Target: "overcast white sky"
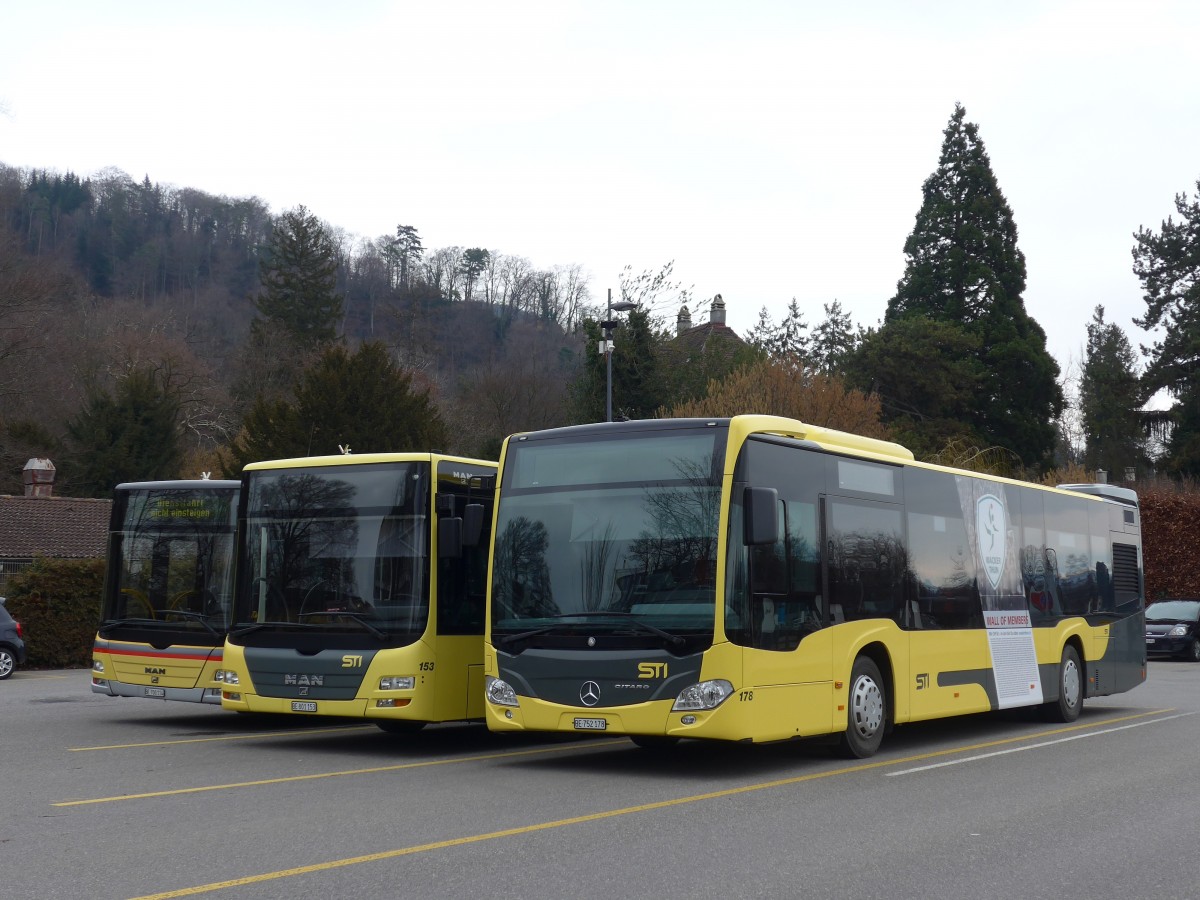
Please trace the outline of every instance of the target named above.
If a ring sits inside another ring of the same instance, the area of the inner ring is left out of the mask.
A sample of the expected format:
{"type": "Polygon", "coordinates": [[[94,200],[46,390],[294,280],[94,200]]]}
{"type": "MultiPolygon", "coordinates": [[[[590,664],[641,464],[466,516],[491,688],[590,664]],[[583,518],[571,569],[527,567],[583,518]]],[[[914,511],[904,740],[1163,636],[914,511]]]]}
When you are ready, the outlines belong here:
{"type": "Polygon", "coordinates": [[[1029,270],[1025,306],[1048,332],[1050,348],[1062,365],[1081,357],[1087,320],[1100,302],[1136,345],[1147,338],[1130,321],[1145,310],[1129,253],[1139,224],[1158,228],[1179,192],[1193,193],[1200,175],[1200,4],[1192,0],[943,2],[613,2],[308,2],[98,2],[4,3],[0,60],[0,163],[89,175],[112,165],[139,179],[236,197],[259,196],[277,213],[300,204],[347,232],[372,237],[416,225],[427,248],[471,245],[526,257],[537,267],[580,263],[600,299],[627,264],[639,272],[675,260],[675,276],[702,298],[723,294],[733,328],[748,332],[765,304],[777,322],[794,296],[814,325],[825,303],[838,298],[860,325],[879,321],[904,267],[903,248],[956,101],[977,124],[1017,223],[1029,270]]]}

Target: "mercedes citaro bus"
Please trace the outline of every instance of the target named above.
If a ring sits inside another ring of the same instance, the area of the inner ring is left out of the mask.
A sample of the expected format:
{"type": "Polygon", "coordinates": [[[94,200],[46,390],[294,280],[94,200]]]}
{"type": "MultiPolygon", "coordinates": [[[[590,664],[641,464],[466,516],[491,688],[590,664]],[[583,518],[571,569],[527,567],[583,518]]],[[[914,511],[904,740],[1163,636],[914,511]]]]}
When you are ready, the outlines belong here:
{"type": "Polygon", "coordinates": [[[500,731],[528,730],[626,735],[642,746],[662,746],[684,738],[761,742],[834,734],[847,756],[874,754],[885,732],[898,724],[1014,707],[1040,707],[1057,719],[1073,721],[1086,698],[1128,690],[1146,678],[1139,507],[1133,491],[1101,484],[1048,487],[921,463],[899,445],[770,416],[744,415],[731,418],[652,420],[578,426],[510,436],[502,451],[495,517],[485,664],[488,727],[500,731]]]}

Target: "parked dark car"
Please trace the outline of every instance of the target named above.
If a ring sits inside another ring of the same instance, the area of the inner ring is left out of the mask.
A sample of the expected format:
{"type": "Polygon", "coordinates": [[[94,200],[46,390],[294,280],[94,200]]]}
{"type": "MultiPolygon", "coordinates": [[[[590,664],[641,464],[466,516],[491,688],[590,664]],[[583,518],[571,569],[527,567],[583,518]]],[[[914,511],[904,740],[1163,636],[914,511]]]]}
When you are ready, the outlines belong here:
{"type": "Polygon", "coordinates": [[[1155,602],[1148,605],[1145,612],[1147,653],[1152,656],[1173,656],[1200,663],[1200,599],[1170,599],[1155,602]]]}
{"type": "Polygon", "coordinates": [[[21,624],[13,619],[11,615],[4,606],[4,598],[0,596],[0,680],[8,678],[12,673],[17,665],[24,664],[26,657],[26,650],[21,624]]]}

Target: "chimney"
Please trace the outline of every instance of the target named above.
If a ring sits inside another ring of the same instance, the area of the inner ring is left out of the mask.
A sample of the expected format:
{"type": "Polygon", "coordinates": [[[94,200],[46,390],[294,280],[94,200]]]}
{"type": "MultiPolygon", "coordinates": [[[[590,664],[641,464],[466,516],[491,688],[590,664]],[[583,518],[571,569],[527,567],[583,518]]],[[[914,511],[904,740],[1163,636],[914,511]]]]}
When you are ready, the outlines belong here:
{"type": "Polygon", "coordinates": [[[23,471],[24,497],[51,497],[55,478],[55,467],[49,459],[39,458],[32,458],[25,464],[23,471]]]}
{"type": "Polygon", "coordinates": [[[713,326],[724,326],[726,323],[726,309],[721,293],[714,296],[711,307],[710,321],[713,326]]]}
{"type": "Polygon", "coordinates": [[[680,309],[677,321],[677,335],[681,334],[692,327],[690,312],[687,306],[683,305],[680,309]]]}

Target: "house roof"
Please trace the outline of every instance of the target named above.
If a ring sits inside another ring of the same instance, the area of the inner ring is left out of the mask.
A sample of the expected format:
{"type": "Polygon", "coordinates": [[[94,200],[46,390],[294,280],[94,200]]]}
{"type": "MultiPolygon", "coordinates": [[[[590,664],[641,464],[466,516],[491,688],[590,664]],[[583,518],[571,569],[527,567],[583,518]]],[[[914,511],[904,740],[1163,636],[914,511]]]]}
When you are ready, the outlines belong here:
{"type": "Polygon", "coordinates": [[[0,559],[28,559],[39,555],[57,558],[101,558],[105,556],[107,536],[112,500],[63,497],[0,496],[0,559]]]}

